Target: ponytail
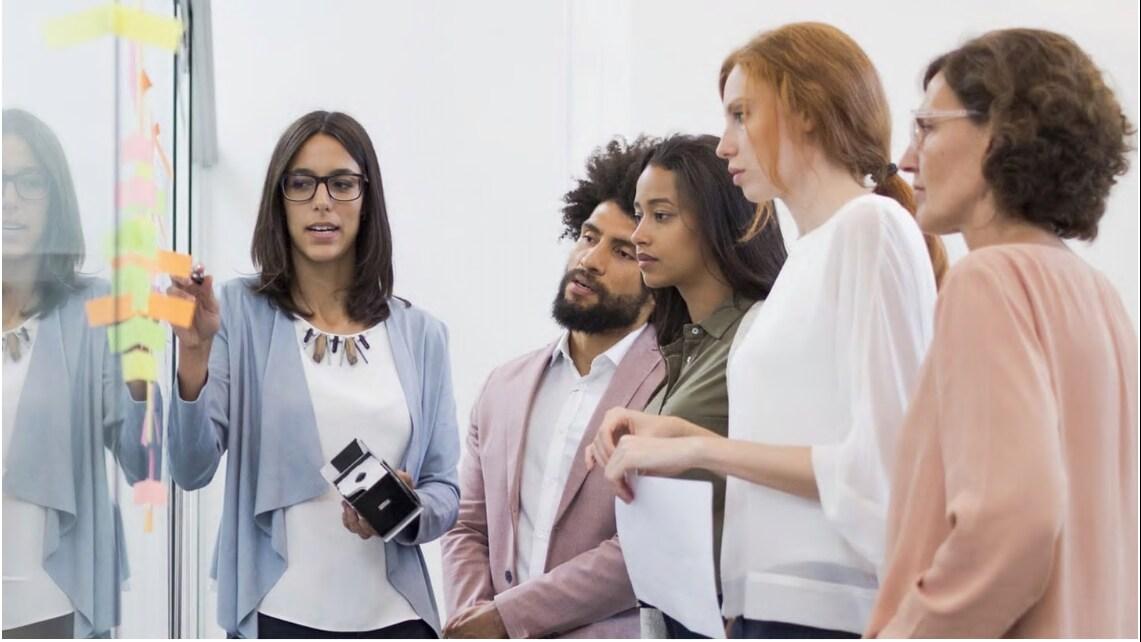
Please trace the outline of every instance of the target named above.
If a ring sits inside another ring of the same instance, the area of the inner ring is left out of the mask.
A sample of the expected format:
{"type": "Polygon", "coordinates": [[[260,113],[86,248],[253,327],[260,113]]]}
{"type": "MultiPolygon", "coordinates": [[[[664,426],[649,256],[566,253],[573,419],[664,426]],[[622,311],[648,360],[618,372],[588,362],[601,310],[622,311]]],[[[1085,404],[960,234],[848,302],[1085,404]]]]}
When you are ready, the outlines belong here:
{"type": "MultiPolygon", "coordinates": [[[[887,166],[886,176],[876,181],[875,193],[895,200],[914,217],[917,209],[913,191],[909,185],[898,174],[896,166],[892,163],[887,166]]],[[[948,260],[945,248],[939,236],[931,234],[923,233],[924,238],[935,278],[937,289],[941,284],[948,267],[948,260]]]]}

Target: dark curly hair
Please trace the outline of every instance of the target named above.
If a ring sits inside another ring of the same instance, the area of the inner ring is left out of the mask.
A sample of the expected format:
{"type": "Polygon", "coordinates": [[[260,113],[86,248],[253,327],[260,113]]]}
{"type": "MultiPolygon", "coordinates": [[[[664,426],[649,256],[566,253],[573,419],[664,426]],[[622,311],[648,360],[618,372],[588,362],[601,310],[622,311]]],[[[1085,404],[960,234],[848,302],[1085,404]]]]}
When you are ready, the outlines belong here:
{"type": "Polygon", "coordinates": [[[600,204],[607,201],[615,201],[628,216],[634,217],[633,206],[637,182],[645,156],[653,146],[655,141],[644,135],[636,137],[633,143],[629,143],[622,137],[616,137],[604,146],[595,149],[587,161],[585,178],[578,179],[575,187],[563,196],[562,222],[565,227],[560,238],[578,240],[582,225],[600,204]]]}
{"type": "Polygon", "coordinates": [[[992,138],[983,163],[983,175],[994,192],[1000,210],[1050,230],[1062,238],[1095,239],[1111,186],[1129,169],[1130,138],[1135,133],[1118,100],[1089,56],[1068,37],[1049,31],[1030,29],[993,30],[930,62],[924,77],[924,88],[941,71],[949,87],[966,108],[979,114],[971,118],[978,124],[991,123],[992,138]]]}

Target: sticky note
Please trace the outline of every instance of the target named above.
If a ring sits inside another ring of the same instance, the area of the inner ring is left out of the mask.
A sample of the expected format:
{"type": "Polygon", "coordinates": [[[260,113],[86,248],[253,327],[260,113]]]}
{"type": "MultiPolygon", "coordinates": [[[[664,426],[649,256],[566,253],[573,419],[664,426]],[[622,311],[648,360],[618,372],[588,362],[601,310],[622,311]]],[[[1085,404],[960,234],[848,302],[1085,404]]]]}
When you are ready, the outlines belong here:
{"type": "Polygon", "coordinates": [[[148,210],[155,206],[157,193],[156,187],[153,181],[139,176],[135,176],[120,182],[118,194],[119,208],[126,208],[136,206],[148,210]]]}
{"type": "Polygon", "coordinates": [[[182,24],[178,19],[151,13],[117,4],[112,3],[52,20],[44,25],[43,34],[47,44],[52,47],[66,47],[110,34],[142,44],[159,47],[173,52],[179,47],[182,33],[182,24]]]}
{"type": "Polygon", "coordinates": [[[108,342],[112,352],[122,352],[138,346],[144,347],[153,353],[161,351],[165,346],[166,337],[160,324],[155,320],[137,316],[108,328],[108,342]]]}
{"type": "Polygon", "coordinates": [[[182,24],[178,19],[151,13],[117,4],[110,5],[112,18],[111,31],[117,35],[129,40],[166,49],[172,52],[176,51],[180,43],[182,32],[182,24]]]}
{"type": "Polygon", "coordinates": [[[157,256],[157,271],[177,276],[184,277],[189,277],[192,267],[192,258],[189,254],[178,253],[160,250],[157,256]]]}
{"type": "Polygon", "coordinates": [[[155,225],[152,221],[144,217],[134,217],[122,223],[108,241],[107,250],[109,255],[118,256],[135,253],[149,257],[153,256],[157,250],[156,242],[157,232],[155,225]]]}
{"type": "Polygon", "coordinates": [[[154,356],[146,351],[135,350],[122,354],[122,362],[123,380],[128,381],[139,381],[154,382],[157,377],[157,370],[154,356]]]}
{"type": "Polygon", "coordinates": [[[141,133],[131,135],[127,137],[120,143],[119,150],[121,161],[125,163],[140,163],[149,165],[153,163],[154,149],[154,143],[152,138],[141,133]]]}
{"type": "Polygon", "coordinates": [[[136,482],[133,486],[133,500],[136,505],[147,504],[154,506],[161,506],[165,504],[167,496],[166,488],[160,481],[152,479],[147,479],[136,482]]]}
{"type": "Polygon", "coordinates": [[[107,296],[90,300],[86,304],[86,309],[88,324],[92,327],[102,326],[114,323],[130,318],[133,314],[130,294],[120,296],[107,296]]]}
{"type": "Polygon", "coordinates": [[[120,295],[127,294],[130,298],[131,310],[137,313],[145,314],[148,309],[152,278],[148,269],[135,264],[123,265],[114,273],[113,287],[116,294],[120,295]]]}
{"type": "Polygon", "coordinates": [[[74,14],[50,20],[44,26],[42,31],[47,45],[51,47],[65,47],[102,36],[110,31],[108,6],[100,6],[74,14]]]}
{"type": "Polygon", "coordinates": [[[151,292],[149,297],[148,314],[152,318],[166,321],[178,327],[186,328],[190,326],[192,322],[195,308],[194,300],[184,299],[155,292],[151,292]]]}
{"type": "Polygon", "coordinates": [[[147,162],[135,161],[129,164],[129,172],[135,177],[142,178],[148,180],[153,180],[154,176],[154,169],[153,164],[147,162]]]}

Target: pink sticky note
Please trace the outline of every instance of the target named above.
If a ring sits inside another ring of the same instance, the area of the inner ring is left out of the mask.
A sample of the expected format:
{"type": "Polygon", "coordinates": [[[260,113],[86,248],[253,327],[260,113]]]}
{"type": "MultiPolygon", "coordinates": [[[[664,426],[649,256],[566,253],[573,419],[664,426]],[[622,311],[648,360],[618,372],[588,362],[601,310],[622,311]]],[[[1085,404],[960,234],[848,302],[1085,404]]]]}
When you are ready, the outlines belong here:
{"type": "Polygon", "coordinates": [[[143,177],[137,176],[121,182],[119,192],[119,208],[133,206],[154,207],[157,192],[154,182],[143,177]]]}
{"type": "Polygon", "coordinates": [[[154,480],[145,480],[134,483],[133,487],[133,500],[136,505],[149,504],[153,506],[160,506],[165,504],[166,500],[166,488],[160,481],[154,480]]]}
{"type": "Polygon", "coordinates": [[[141,134],[134,134],[125,138],[120,147],[121,159],[123,163],[141,162],[149,164],[153,162],[153,157],[154,147],[152,138],[141,134]]]}

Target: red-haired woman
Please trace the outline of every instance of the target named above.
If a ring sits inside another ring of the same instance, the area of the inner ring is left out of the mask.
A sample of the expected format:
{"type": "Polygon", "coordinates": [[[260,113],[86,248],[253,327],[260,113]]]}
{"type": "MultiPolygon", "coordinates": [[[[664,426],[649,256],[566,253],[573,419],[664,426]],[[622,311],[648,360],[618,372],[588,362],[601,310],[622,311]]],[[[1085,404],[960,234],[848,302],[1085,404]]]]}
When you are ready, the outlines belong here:
{"type": "Polygon", "coordinates": [[[721,565],[724,612],[736,637],[856,637],[866,624],[878,586],[877,573],[882,562],[890,473],[898,431],[930,337],[937,279],[946,263],[938,240],[925,241],[912,216],[913,196],[890,162],[890,115],[881,83],[868,57],[850,37],[827,24],[799,23],[762,33],[724,60],[720,78],[727,125],[718,150],[747,198],[758,205],[779,197],[787,206],[800,232],[762,310],[738,332],[728,364],[729,438],[676,418],[612,410],[593,448],[620,489],[626,472],[665,474],[698,467],[728,477],[721,565]]]}

